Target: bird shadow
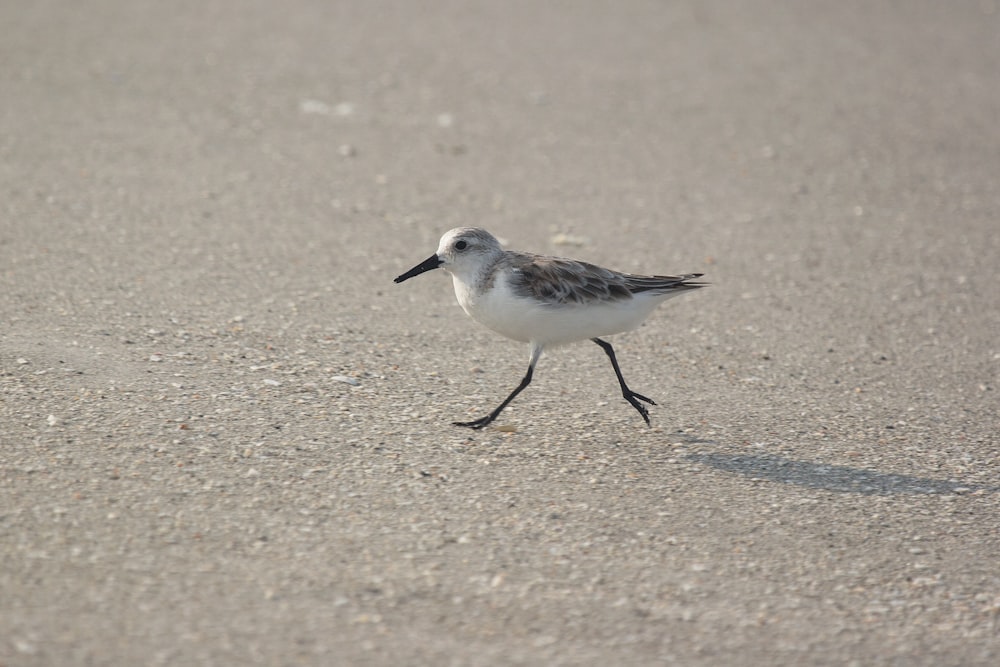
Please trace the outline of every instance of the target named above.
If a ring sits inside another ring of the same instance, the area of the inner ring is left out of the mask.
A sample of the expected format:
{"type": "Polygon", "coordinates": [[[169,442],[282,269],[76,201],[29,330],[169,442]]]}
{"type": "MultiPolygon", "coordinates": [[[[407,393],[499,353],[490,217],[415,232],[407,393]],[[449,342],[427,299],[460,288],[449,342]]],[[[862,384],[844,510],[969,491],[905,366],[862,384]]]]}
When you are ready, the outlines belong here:
{"type": "Polygon", "coordinates": [[[926,478],[902,474],[883,473],[865,469],[795,460],[773,455],[707,453],[703,454],[692,453],[686,456],[687,460],[707,465],[713,468],[742,475],[746,477],[840,493],[886,496],[899,495],[922,495],[966,493],[982,490],[994,492],[999,488],[940,479],[926,478]]]}

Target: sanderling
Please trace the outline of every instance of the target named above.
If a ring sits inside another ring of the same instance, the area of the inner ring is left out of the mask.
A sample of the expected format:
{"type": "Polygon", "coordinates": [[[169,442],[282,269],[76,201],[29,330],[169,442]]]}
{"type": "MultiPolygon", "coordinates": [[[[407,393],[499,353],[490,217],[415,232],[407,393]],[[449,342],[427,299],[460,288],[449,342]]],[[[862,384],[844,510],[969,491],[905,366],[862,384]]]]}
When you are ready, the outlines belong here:
{"type": "Polygon", "coordinates": [[[521,382],[497,408],[481,419],[453,424],[479,429],[494,421],[503,409],[530,383],[535,367],[545,347],[589,339],[601,347],[610,359],[624,397],[650,425],[648,409],[640,401],[655,406],[654,400],[630,390],[623,377],[611,344],[599,337],[636,329],[659,303],[680,293],[702,287],[706,283],[692,282],[703,274],[696,273],[673,276],[645,276],[622,273],[575,260],[504,250],[496,238],[483,229],[464,227],[450,230],[442,237],[436,254],[394,279],[397,284],[432,269],[441,268],[451,274],[458,302],[470,317],[499,334],[531,345],[529,366],[521,382]]]}

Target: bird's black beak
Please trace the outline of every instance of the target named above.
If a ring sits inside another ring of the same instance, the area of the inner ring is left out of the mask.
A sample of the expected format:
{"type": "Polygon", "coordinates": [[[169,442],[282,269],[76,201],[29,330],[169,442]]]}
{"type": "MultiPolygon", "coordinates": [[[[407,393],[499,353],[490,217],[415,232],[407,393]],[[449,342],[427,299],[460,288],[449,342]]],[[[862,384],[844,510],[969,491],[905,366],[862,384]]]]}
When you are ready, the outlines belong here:
{"type": "Polygon", "coordinates": [[[393,282],[399,283],[426,272],[437,268],[442,264],[442,260],[435,254],[430,257],[411,269],[395,278],[393,282]]]}

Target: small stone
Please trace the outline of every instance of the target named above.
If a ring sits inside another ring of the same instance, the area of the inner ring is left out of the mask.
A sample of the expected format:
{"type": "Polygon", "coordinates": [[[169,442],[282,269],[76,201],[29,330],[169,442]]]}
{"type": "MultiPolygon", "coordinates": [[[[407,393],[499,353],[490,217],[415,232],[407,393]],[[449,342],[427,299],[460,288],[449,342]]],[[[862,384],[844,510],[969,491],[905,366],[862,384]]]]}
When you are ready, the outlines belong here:
{"type": "Polygon", "coordinates": [[[305,99],[300,102],[300,111],[305,114],[330,115],[332,111],[331,107],[327,104],[321,101],[312,99],[305,99]]]}
{"type": "Polygon", "coordinates": [[[342,375],[336,375],[331,378],[335,381],[340,382],[354,386],[358,386],[361,384],[359,380],[353,377],[342,375]]]}
{"type": "Polygon", "coordinates": [[[37,653],[37,648],[35,644],[23,639],[15,638],[12,643],[14,647],[19,653],[27,655],[33,655],[37,653]]]}
{"type": "Polygon", "coordinates": [[[29,362],[27,359],[23,358],[18,358],[16,361],[17,364],[22,365],[28,364],[29,362]]]}
{"type": "Polygon", "coordinates": [[[264,379],[263,382],[266,385],[275,387],[280,386],[281,386],[281,382],[273,379],[267,378],[269,379],[264,379]]]}
{"type": "Polygon", "coordinates": [[[564,233],[558,233],[551,237],[551,241],[554,245],[582,247],[586,245],[590,242],[590,238],[564,233]]]}
{"type": "Polygon", "coordinates": [[[149,358],[150,363],[151,362],[161,362],[164,360],[163,359],[162,355],[156,354],[152,354],[149,358]]]}
{"type": "Polygon", "coordinates": [[[47,418],[46,421],[49,426],[54,426],[59,422],[58,418],[54,415],[50,414],[47,418]]]}

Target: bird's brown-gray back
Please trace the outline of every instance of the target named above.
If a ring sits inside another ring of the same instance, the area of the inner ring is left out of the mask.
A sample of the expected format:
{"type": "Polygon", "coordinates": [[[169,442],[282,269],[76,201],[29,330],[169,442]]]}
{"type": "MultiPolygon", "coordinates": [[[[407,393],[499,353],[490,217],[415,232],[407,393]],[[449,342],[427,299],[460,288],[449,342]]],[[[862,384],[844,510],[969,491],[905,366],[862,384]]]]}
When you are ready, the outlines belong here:
{"type": "Polygon", "coordinates": [[[539,302],[559,305],[628,300],[633,297],[625,275],[591,264],[562,258],[534,255],[526,253],[514,253],[509,256],[512,268],[511,288],[520,296],[532,297],[539,302]]]}
{"type": "Polygon", "coordinates": [[[703,287],[703,283],[690,282],[703,274],[686,274],[678,276],[647,276],[621,273],[588,263],[569,259],[509,251],[501,261],[509,264],[511,271],[510,287],[519,296],[532,298],[543,304],[560,305],[624,301],[632,299],[634,294],[645,292],[678,292],[703,287]]]}

